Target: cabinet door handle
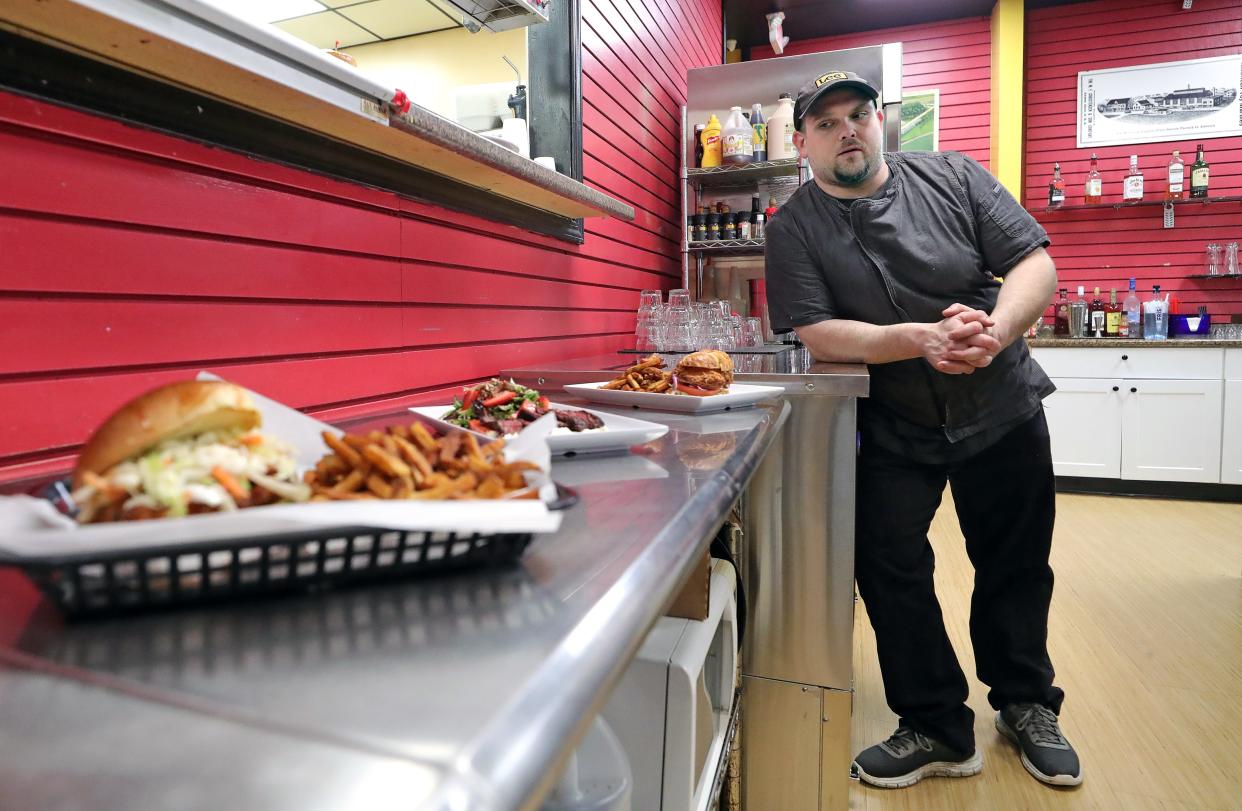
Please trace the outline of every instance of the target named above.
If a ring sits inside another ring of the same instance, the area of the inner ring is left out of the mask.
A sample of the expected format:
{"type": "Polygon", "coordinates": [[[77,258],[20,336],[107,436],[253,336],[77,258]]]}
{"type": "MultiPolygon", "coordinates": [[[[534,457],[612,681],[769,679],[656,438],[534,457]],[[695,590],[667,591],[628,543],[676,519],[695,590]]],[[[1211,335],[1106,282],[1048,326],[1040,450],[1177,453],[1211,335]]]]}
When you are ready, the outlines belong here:
{"type": "Polygon", "coordinates": [[[1131,393],[1135,393],[1137,392],[1137,388],[1135,387],[1131,387],[1130,390],[1131,393]]]}
{"type": "Polygon", "coordinates": [[[1128,360],[1128,354],[1123,354],[1120,358],[1124,361],[1128,360]]]}
{"type": "Polygon", "coordinates": [[[1113,386],[1111,390],[1115,392],[1119,391],[1119,387],[1117,386],[1113,386]]]}

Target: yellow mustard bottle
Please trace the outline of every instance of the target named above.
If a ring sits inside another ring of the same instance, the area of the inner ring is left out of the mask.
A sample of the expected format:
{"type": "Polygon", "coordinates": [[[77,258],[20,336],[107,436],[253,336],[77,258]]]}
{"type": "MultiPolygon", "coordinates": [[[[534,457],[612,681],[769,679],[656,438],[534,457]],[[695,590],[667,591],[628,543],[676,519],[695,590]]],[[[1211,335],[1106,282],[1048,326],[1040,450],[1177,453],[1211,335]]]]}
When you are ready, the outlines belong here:
{"type": "Polygon", "coordinates": [[[720,166],[722,161],[722,142],[721,138],[722,126],[715,114],[712,114],[706,126],[701,135],[703,150],[702,167],[707,168],[720,166]]]}

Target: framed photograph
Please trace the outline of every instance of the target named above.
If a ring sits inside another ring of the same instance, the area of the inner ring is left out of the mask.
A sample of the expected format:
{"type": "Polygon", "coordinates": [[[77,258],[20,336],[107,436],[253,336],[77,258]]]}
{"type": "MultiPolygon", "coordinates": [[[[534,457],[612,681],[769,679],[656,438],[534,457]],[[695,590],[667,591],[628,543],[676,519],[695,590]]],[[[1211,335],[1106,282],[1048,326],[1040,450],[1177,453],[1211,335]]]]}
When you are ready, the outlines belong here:
{"type": "Polygon", "coordinates": [[[939,107],[939,89],[926,89],[924,90],[910,90],[903,93],[901,109],[900,151],[938,151],[939,107]]]}
{"type": "Polygon", "coordinates": [[[1083,147],[1208,139],[1242,134],[1242,110],[1238,99],[1242,88],[1242,54],[1210,58],[1080,72],[1078,78],[1077,147],[1083,147]]]}

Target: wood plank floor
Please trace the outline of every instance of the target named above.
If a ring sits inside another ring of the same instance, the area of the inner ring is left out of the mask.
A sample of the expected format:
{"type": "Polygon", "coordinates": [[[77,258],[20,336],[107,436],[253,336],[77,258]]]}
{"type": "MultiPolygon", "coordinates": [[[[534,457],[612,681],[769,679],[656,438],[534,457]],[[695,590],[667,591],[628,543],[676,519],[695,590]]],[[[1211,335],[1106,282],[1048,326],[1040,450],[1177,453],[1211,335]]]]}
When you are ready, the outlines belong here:
{"type": "MultiPolygon", "coordinates": [[[[976,680],[967,624],[972,573],[947,491],[945,500],[934,521],[931,536],[937,559],[937,586],[949,633],[971,683],[970,704],[976,713],[976,737],[986,761],[982,775],[964,779],[933,778],[908,789],[880,790],[859,784],[852,787],[850,807],[862,811],[1018,811],[1242,810],[1242,505],[1061,494],[1052,558],[1056,579],[1050,624],[1050,653],[1066,696],[1061,725],[1083,760],[1084,784],[1076,789],[1054,789],[1038,783],[1023,770],[1014,749],[996,733],[984,686],[976,680]]],[[[886,706],[869,622],[859,602],[855,641],[856,690],[852,732],[855,751],[889,736],[897,719],[886,706]]]]}

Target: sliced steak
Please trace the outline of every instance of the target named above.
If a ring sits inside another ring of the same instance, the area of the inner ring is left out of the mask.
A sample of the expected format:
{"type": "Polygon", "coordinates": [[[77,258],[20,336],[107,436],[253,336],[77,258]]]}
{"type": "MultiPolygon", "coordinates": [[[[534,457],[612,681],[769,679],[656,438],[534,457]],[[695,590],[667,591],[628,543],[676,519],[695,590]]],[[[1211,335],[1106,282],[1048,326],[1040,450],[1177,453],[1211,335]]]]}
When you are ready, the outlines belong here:
{"type": "Polygon", "coordinates": [[[579,432],[596,429],[603,427],[603,421],[595,415],[581,410],[566,410],[556,410],[556,416],[559,425],[569,428],[573,432],[579,432]]]}

